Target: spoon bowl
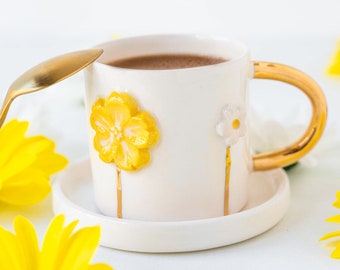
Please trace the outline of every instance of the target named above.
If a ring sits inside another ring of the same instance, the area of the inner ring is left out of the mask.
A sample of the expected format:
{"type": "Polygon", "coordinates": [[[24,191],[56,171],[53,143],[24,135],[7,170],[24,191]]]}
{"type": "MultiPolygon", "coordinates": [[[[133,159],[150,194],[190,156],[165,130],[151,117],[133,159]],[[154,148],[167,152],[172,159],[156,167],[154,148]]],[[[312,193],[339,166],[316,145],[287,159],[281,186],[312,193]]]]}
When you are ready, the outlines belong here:
{"type": "Polygon", "coordinates": [[[18,96],[42,90],[62,80],[67,78],[86,67],[97,59],[102,53],[102,49],[90,49],[81,51],[73,52],[50,59],[34,67],[27,71],[14,81],[8,90],[1,109],[0,110],[0,127],[1,127],[7,115],[10,106],[13,100],[18,96]]]}

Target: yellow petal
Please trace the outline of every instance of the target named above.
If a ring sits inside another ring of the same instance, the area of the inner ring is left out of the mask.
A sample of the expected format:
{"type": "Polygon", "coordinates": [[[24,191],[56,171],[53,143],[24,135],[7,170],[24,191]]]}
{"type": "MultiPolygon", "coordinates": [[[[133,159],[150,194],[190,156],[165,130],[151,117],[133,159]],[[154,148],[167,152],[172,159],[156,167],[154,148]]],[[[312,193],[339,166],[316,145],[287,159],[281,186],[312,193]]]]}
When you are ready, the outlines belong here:
{"type": "Polygon", "coordinates": [[[13,152],[11,157],[0,171],[0,179],[4,179],[12,177],[17,174],[21,172],[25,169],[29,167],[34,167],[41,170],[48,176],[64,168],[67,164],[66,158],[61,155],[54,153],[55,143],[51,140],[43,136],[31,136],[33,137],[23,138],[19,144],[17,149],[13,152]]]}
{"type": "Polygon", "coordinates": [[[149,164],[150,160],[150,155],[149,151],[145,149],[140,149],[142,150],[139,150],[138,162],[135,164],[134,165],[136,170],[140,170],[141,169],[147,165],[149,164]]]}
{"type": "Polygon", "coordinates": [[[34,163],[36,158],[35,155],[30,154],[28,153],[24,153],[26,154],[16,155],[12,156],[8,161],[5,166],[2,167],[0,171],[0,178],[3,181],[16,175],[22,173],[22,170],[23,171],[28,168],[34,163]]]}
{"type": "Polygon", "coordinates": [[[66,158],[62,155],[57,153],[46,151],[42,153],[41,153],[37,156],[35,161],[32,165],[32,167],[36,168],[44,172],[48,177],[55,173],[59,172],[67,166],[68,162],[67,158],[66,158]]]}
{"type": "Polygon", "coordinates": [[[120,168],[124,170],[131,171],[135,170],[134,165],[133,167],[132,159],[137,159],[138,151],[138,149],[128,143],[123,141],[117,148],[114,159],[115,164],[120,168]]]}
{"type": "Polygon", "coordinates": [[[94,227],[89,227],[83,228],[76,232],[70,239],[66,248],[67,252],[65,256],[61,262],[60,262],[58,270],[65,270],[76,269],[83,270],[87,269],[97,247],[99,242],[100,233],[100,229],[99,225],[94,227]]]}
{"type": "Polygon", "coordinates": [[[100,263],[92,265],[91,264],[88,268],[88,270],[112,270],[114,269],[110,266],[106,264],[100,263]]]}
{"type": "Polygon", "coordinates": [[[157,125],[156,121],[152,115],[145,111],[142,111],[136,115],[136,118],[142,119],[147,125],[149,127],[147,128],[149,133],[148,143],[147,147],[149,147],[153,146],[159,141],[160,133],[157,127],[157,125]]]}
{"type": "Polygon", "coordinates": [[[60,241],[62,237],[63,231],[63,226],[65,219],[65,215],[57,215],[51,222],[46,233],[42,246],[40,259],[39,270],[56,270],[55,265],[57,263],[60,241]]]}
{"type": "Polygon", "coordinates": [[[319,241],[321,241],[336,237],[339,237],[340,235],[340,231],[334,231],[336,232],[332,232],[327,234],[322,237],[321,237],[319,241]]]}
{"type": "Polygon", "coordinates": [[[158,129],[156,128],[151,128],[153,129],[149,129],[149,138],[148,145],[149,147],[153,146],[158,143],[158,142],[160,138],[160,133],[158,129]]]}
{"type": "Polygon", "coordinates": [[[331,217],[330,217],[326,219],[327,222],[331,222],[340,223],[340,215],[336,215],[331,217]]]}
{"type": "Polygon", "coordinates": [[[63,225],[65,217],[62,215],[58,215],[60,216],[55,217],[50,226],[46,234],[41,254],[41,259],[40,270],[46,269],[46,267],[51,267],[47,269],[55,269],[55,270],[59,269],[61,263],[64,259],[65,255],[68,251],[68,246],[69,240],[78,222],[77,220],[72,222],[63,229],[63,225]]]}
{"type": "Polygon", "coordinates": [[[104,108],[105,104],[105,99],[101,98],[99,98],[92,106],[92,110],[93,110],[100,108],[104,108]]]}
{"type": "Polygon", "coordinates": [[[148,164],[150,159],[150,155],[148,151],[142,149],[138,149],[127,141],[122,141],[122,142],[117,149],[114,161],[115,161],[116,165],[120,168],[127,171],[135,171],[139,169],[140,169],[148,164]]]}
{"type": "Polygon", "coordinates": [[[2,187],[0,191],[0,200],[10,204],[19,205],[29,205],[40,202],[42,200],[48,195],[51,189],[48,179],[41,171],[32,168],[28,168],[20,173],[2,182],[2,187]]]}
{"type": "Polygon", "coordinates": [[[136,101],[130,94],[126,93],[124,93],[112,92],[106,100],[105,107],[110,106],[113,104],[122,104],[128,107],[128,109],[132,116],[136,114],[138,111],[138,105],[136,101]]]}
{"type": "Polygon", "coordinates": [[[153,128],[157,127],[157,125],[156,121],[152,115],[146,111],[141,111],[135,116],[138,118],[143,119],[148,126],[149,128],[153,128]]]}
{"type": "Polygon", "coordinates": [[[27,219],[21,216],[15,217],[14,226],[15,230],[17,239],[20,244],[21,252],[21,258],[24,262],[27,267],[23,269],[38,269],[39,251],[37,235],[33,226],[27,219]]]}
{"type": "Polygon", "coordinates": [[[337,191],[336,194],[336,200],[333,204],[334,207],[340,208],[340,191],[337,191]]]}
{"type": "Polygon", "coordinates": [[[111,163],[114,161],[114,156],[119,142],[115,141],[115,139],[112,135],[108,134],[96,133],[95,137],[94,138],[94,145],[95,149],[99,152],[100,159],[104,161],[104,162],[111,163]]]}
{"type": "Polygon", "coordinates": [[[0,269],[7,270],[26,270],[24,267],[24,263],[23,259],[21,255],[18,251],[20,251],[20,246],[19,248],[18,242],[14,234],[6,230],[0,226],[0,240],[1,238],[0,245],[0,269]]]}
{"type": "Polygon", "coordinates": [[[338,246],[335,248],[331,254],[331,258],[338,259],[340,259],[340,245],[336,245],[338,246]]]}
{"type": "Polygon", "coordinates": [[[55,143],[53,141],[46,137],[39,135],[37,136],[33,136],[24,138],[20,144],[20,147],[16,150],[15,155],[19,155],[23,153],[29,153],[37,155],[38,154],[47,150],[52,151],[54,151],[55,147],[55,143]]]}
{"type": "Polygon", "coordinates": [[[105,133],[96,132],[95,136],[94,137],[94,141],[93,141],[95,149],[99,152],[102,151],[102,148],[109,147],[108,145],[112,142],[114,138],[110,132],[103,132],[105,133]]]}
{"type": "Polygon", "coordinates": [[[92,128],[97,132],[104,133],[110,131],[111,128],[114,124],[112,117],[105,112],[104,108],[100,107],[95,107],[92,111],[90,118],[90,123],[92,128]]]}
{"type": "Polygon", "coordinates": [[[0,147],[1,151],[0,160],[0,168],[4,166],[4,165],[18,146],[19,144],[23,139],[26,132],[28,128],[28,122],[20,122],[16,119],[9,122],[0,128],[0,147]]]}
{"type": "Polygon", "coordinates": [[[328,69],[327,72],[330,75],[340,75],[340,40],[337,44],[336,52],[334,54],[328,69]]]}
{"type": "Polygon", "coordinates": [[[326,247],[328,248],[332,248],[332,249],[337,247],[340,243],[340,239],[335,239],[337,240],[330,241],[326,243],[325,244],[326,247]]]}
{"type": "Polygon", "coordinates": [[[106,107],[105,109],[108,116],[109,115],[112,119],[113,123],[110,127],[110,130],[112,127],[116,127],[118,129],[122,129],[128,121],[130,119],[131,115],[129,109],[126,105],[118,103],[109,103],[106,107]]]}
{"type": "Polygon", "coordinates": [[[40,169],[48,175],[53,174],[65,168],[68,163],[67,159],[62,155],[55,153],[55,143],[51,140],[43,136],[35,136],[33,137],[25,138],[20,148],[21,150],[16,152],[18,154],[26,152],[31,153],[36,155],[36,159],[32,166],[40,169]]]}
{"type": "Polygon", "coordinates": [[[78,220],[76,220],[72,222],[64,228],[61,236],[58,244],[58,254],[56,254],[56,259],[54,263],[54,268],[57,269],[58,269],[61,261],[63,261],[67,253],[69,252],[68,249],[69,242],[71,238],[71,236],[75,228],[78,223],[78,220]]]}
{"type": "Polygon", "coordinates": [[[124,132],[124,139],[133,145],[138,148],[145,148],[149,147],[149,142],[148,144],[149,138],[149,133],[147,130],[147,126],[145,122],[141,119],[140,118],[132,117],[128,122],[125,127],[124,132]]]}

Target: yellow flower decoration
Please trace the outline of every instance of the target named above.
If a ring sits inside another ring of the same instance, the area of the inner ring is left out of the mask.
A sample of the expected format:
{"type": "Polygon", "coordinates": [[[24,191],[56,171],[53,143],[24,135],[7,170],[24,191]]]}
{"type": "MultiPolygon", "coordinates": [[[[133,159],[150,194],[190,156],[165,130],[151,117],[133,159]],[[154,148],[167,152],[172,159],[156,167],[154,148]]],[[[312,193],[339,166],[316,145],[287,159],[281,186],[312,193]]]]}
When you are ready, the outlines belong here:
{"type": "Polygon", "coordinates": [[[92,112],[90,118],[91,127],[95,130],[94,143],[94,147],[99,153],[101,160],[107,163],[112,163],[116,164],[117,217],[122,219],[122,196],[121,173],[121,169],[127,171],[136,171],[146,166],[150,160],[150,154],[149,149],[157,143],[160,135],[156,125],[156,122],[152,115],[143,110],[139,110],[137,102],[131,95],[124,93],[112,92],[106,99],[100,98],[96,101],[92,107],[92,112]]]}
{"type": "MultiPolygon", "coordinates": [[[[328,242],[328,246],[334,247],[334,249],[332,253],[331,252],[331,257],[335,259],[340,259],[340,231],[334,231],[323,236],[320,240],[321,241],[332,239],[335,239],[329,243],[328,242]]],[[[327,222],[340,223],[340,215],[336,215],[326,219],[327,222]]],[[[340,191],[337,191],[336,194],[336,200],[333,204],[334,207],[340,208],[340,191]]]]}
{"type": "Polygon", "coordinates": [[[337,47],[335,52],[331,60],[331,62],[327,70],[327,73],[330,75],[335,75],[339,76],[340,74],[340,41],[338,42],[337,43],[337,47]]]}
{"type": "Polygon", "coordinates": [[[98,245],[100,236],[100,226],[82,228],[73,234],[78,221],[74,221],[66,226],[64,226],[65,218],[62,214],[52,220],[47,231],[40,251],[37,235],[34,227],[26,218],[19,216],[15,218],[14,225],[15,234],[0,226],[0,269],[3,270],[113,270],[109,265],[101,263],[91,265],[90,262],[98,245]]]}
{"type": "Polygon", "coordinates": [[[17,205],[29,205],[39,202],[45,198],[51,190],[49,180],[50,176],[64,168],[67,164],[66,158],[61,155],[54,152],[55,146],[53,141],[43,136],[37,136],[25,137],[29,124],[27,121],[19,121],[15,119],[9,122],[0,128],[0,201],[10,204],[17,205]]]}
{"type": "Polygon", "coordinates": [[[118,168],[128,171],[135,171],[141,169],[149,163],[150,157],[149,148],[155,145],[159,139],[159,132],[157,128],[155,119],[148,112],[138,109],[138,105],[133,97],[126,93],[113,92],[105,99],[101,98],[96,101],[92,108],[92,112],[90,118],[90,122],[92,127],[96,132],[94,139],[94,147],[99,153],[100,158],[107,163],[115,163],[118,168]]]}

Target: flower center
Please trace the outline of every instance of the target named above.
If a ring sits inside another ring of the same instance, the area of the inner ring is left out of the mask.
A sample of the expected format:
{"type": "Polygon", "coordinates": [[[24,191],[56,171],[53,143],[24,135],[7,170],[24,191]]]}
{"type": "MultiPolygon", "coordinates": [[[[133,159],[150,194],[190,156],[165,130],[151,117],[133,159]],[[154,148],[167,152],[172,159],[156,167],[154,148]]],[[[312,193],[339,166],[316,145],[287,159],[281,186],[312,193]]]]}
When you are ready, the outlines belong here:
{"type": "Polygon", "coordinates": [[[240,123],[239,119],[234,119],[232,122],[232,128],[235,130],[239,129],[240,125],[240,123]]]}
{"type": "Polygon", "coordinates": [[[122,128],[119,126],[113,126],[112,129],[112,131],[116,140],[119,141],[121,140],[123,134],[122,133],[122,128]]]}

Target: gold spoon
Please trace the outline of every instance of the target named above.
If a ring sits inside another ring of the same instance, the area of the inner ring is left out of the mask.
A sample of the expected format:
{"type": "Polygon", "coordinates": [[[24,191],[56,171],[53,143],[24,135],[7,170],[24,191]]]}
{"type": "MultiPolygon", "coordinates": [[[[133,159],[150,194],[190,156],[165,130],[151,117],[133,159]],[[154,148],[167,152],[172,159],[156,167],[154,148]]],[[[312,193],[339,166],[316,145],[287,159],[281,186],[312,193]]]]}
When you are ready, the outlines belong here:
{"type": "Polygon", "coordinates": [[[48,60],[32,68],[23,74],[17,79],[15,80],[9,88],[0,111],[0,128],[2,125],[8,112],[10,105],[15,98],[21,95],[30,93],[44,89],[74,74],[87,66],[96,60],[102,53],[102,49],[90,49],[88,50],[78,51],[62,55],[48,60]]]}

